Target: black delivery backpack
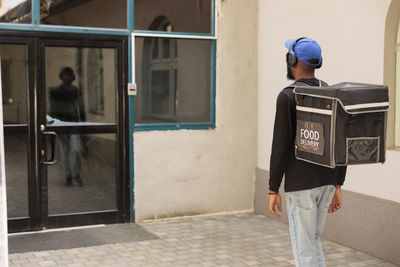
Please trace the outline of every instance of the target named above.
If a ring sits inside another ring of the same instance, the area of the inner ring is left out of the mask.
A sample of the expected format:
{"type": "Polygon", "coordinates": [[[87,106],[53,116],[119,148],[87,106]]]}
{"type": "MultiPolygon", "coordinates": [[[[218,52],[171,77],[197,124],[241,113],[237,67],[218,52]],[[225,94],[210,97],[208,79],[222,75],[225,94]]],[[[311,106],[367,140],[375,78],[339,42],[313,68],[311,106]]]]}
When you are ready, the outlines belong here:
{"type": "Polygon", "coordinates": [[[352,164],[381,163],[385,162],[385,143],[387,112],[389,108],[388,86],[345,82],[329,86],[310,86],[297,82],[293,84],[296,102],[297,130],[296,128],[295,154],[297,159],[332,168],[352,164]]]}

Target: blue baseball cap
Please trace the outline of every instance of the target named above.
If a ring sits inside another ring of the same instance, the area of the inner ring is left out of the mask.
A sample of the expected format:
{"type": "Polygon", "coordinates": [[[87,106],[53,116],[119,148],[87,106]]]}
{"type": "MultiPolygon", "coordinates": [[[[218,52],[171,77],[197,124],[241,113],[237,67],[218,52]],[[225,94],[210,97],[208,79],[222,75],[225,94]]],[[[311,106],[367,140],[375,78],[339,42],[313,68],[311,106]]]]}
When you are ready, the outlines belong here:
{"type": "Polygon", "coordinates": [[[293,48],[294,52],[299,60],[311,66],[317,66],[321,64],[322,60],[321,52],[321,48],[317,42],[310,38],[307,37],[296,39],[290,39],[285,42],[285,47],[289,49],[289,51],[293,48]],[[311,59],[316,59],[319,61],[316,63],[312,63],[311,59]]]}

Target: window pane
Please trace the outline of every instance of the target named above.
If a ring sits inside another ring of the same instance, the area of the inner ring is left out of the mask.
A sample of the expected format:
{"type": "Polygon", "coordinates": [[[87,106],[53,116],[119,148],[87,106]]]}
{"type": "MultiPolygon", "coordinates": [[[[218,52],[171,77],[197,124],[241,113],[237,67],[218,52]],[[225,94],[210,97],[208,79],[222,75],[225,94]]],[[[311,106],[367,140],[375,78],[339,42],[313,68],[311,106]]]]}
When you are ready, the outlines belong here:
{"type": "Polygon", "coordinates": [[[6,181],[7,193],[7,208],[8,218],[29,217],[28,208],[28,130],[27,119],[28,115],[27,100],[28,83],[27,78],[27,50],[25,45],[1,44],[0,49],[1,73],[2,85],[4,136],[6,181]]]}
{"type": "Polygon", "coordinates": [[[60,157],[59,164],[48,166],[48,191],[49,215],[107,210],[117,210],[116,191],[116,180],[117,175],[116,168],[117,159],[116,150],[116,134],[97,134],[79,135],[59,134],[59,145],[60,157]],[[65,186],[70,178],[70,186],[65,186]]]}
{"type": "Polygon", "coordinates": [[[211,78],[211,49],[212,41],[205,40],[170,39],[148,38],[136,37],[136,81],[138,85],[138,95],[135,99],[135,122],[142,123],[173,122],[210,122],[210,100],[211,78]],[[159,51],[164,51],[166,46],[168,46],[168,57],[161,56],[154,60],[152,49],[156,43],[161,46],[159,51]],[[165,43],[163,40],[169,40],[165,43]]]}
{"type": "Polygon", "coordinates": [[[12,129],[11,127],[5,129],[4,137],[5,149],[5,162],[6,178],[7,200],[7,208],[8,218],[27,217],[29,216],[28,207],[28,137],[28,126],[20,129],[12,129]]]}
{"type": "Polygon", "coordinates": [[[27,71],[26,67],[27,63],[26,45],[12,45],[0,44],[1,69],[2,85],[3,115],[4,124],[27,124],[27,99],[26,95],[27,85],[27,71]]]}
{"type": "Polygon", "coordinates": [[[49,4],[47,8],[41,7],[41,24],[47,24],[73,26],[100,27],[109,28],[127,28],[127,0],[112,0],[114,1],[106,0],[46,0],[49,4]]]}
{"type": "Polygon", "coordinates": [[[7,23],[23,23],[30,24],[32,16],[31,15],[31,1],[29,0],[0,0],[0,22],[7,23]]]}
{"type": "Polygon", "coordinates": [[[182,32],[205,33],[211,33],[211,19],[212,9],[211,4],[212,0],[135,0],[134,3],[135,30],[142,30],[165,31],[182,32]]]}
{"type": "Polygon", "coordinates": [[[45,47],[46,81],[47,111],[49,124],[67,124],[76,123],[81,125],[91,123],[115,123],[116,119],[115,94],[117,90],[117,74],[116,51],[112,48],[88,48],[66,47],[45,47]]]}

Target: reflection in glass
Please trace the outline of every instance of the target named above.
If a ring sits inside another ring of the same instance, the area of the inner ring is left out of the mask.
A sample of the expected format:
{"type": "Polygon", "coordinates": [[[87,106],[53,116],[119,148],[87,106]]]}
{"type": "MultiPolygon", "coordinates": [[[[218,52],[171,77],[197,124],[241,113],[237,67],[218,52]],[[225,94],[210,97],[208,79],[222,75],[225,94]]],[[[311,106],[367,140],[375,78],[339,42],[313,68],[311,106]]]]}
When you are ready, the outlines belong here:
{"type": "Polygon", "coordinates": [[[55,125],[84,125],[90,123],[115,123],[116,119],[115,102],[115,93],[117,89],[117,77],[116,54],[115,49],[107,48],[86,48],[64,47],[45,47],[46,74],[46,88],[48,100],[47,105],[48,124],[55,125]]]}
{"type": "Polygon", "coordinates": [[[3,118],[5,124],[27,124],[27,100],[26,96],[27,84],[27,71],[26,66],[27,58],[25,45],[9,45],[1,44],[0,47],[2,86],[3,110],[3,118]]]}
{"type": "Polygon", "coordinates": [[[65,134],[59,134],[60,159],[57,164],[48,167],[48,191],[49,215],[95,211],[108,210],[117,210],[116,195],[116,134],[110,134],[73,135],[65,134]]]}
{"type": "Polygon", "coordinates": [[[136,40],[136,80],[140,89],[135,100],[135,121],[141,123],[168,122],[210,122],[210,117],[211,61],[211,47],[212,41],[206,40],[196,40],[161,38],[138,38],[136,40]]]}
{"type": "Polygon", "coordinates": [[[134,22],[136,30],[152,30],[174,32],[210,33],[211,33],[212,0],[134,0],[134,22]],[[162,25],[164,27],[159,27],[161,21],[165,20],[167,17],[170,23],[162,25]]]}
{"type": "Polygon", "coordinates": [[[163,58],[166,59],[170,58],[170,44],[171,40],[169,39],[163,39],[163,58]]]}
{"type": "Polygon", "coordinates": [[[28,217],[28,147],[27,106],[27,68],[26,45],[9,45],[1,44],[0,48],[2,85],[3,109],[4,136],[5,150],[5,160],[7,199],[7,206],[8,218],[24,217],[28,217]]]}
{"type": "Polygon", "coordinates": [[[28,172],[27,159],[28,155],[27,132],[27,127],[25,130],[18,133],[5,131],[4,139],[5,145],[5,159],[7,201],[7,208],[8,218],[24,217],[28,217],[28,185],[27,178],[28,172]]]}
{"type": "Polygon", "coordinates": [[[75,75],[73,69],[69,67],[63,67],[60,72],[59,77],[62,82],[59,86],[55,87],[51,87],[49,91],[50,107],[50,116],[61,121],[76,122],[85,122],[86,118],[85,111],[83,105],[83,100],[82,89],[75,86],[71,83],[75,80],[75,75]]]}
{"type": "Polygon", "coordinates": [[[41,24],[63,25],[68,26],[96,27],[113,28],[127,28],[127,0],[112,0],[114,1],[106,0],[46,0],[48,4],[47,8],[41,8],[41,24]]]}
{"type": "Polygon", "coordinates": [[[154,116],[160,116],[164,115],[168,117],[172,117],[173,118],[175,114],[170,114],[169,106],[170,102],[170,90],[169,86],[170,84],[169,77],[170,79],[170,74],[169,70],[153,70],[151,73],[152,77],[151,78],[151,86],[150,84],[151,92],[151,104],[150,102],[151,109],[151,113],[154,116]]]}
{"type": "MultiPolygon", "coordinates": [[[[31,1],[29,0],[4,0],[0,1],[0,22],[5,23],[21,23],[30,24],[32,19],[32,12],[31,1]]],[[[42,0],[41,0],[41,2],[46,2],[42,0]]]]}

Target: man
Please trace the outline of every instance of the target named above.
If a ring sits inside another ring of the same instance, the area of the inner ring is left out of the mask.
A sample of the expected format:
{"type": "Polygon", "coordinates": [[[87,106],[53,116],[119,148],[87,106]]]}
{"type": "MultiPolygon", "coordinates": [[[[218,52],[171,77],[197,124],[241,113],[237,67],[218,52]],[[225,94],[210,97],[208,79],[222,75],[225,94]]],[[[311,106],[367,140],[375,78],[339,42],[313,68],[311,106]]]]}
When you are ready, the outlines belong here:
{"type": "MultiPolygon", "coordinates": [[[[293,253],[296,261],[296,266],[306,267],[325,266],[324,258],[320,240],[327,213],[332,213],[341,208],[342,203],[341,188],[343,184],[346,172],[346,167],[339,167],[332,169],[296,159],[294,149],[296,130],[296,106],[293,87],[287,87],[280,92],[277,99],[276,112],[270,166],[269,193],[269,212],[280,219],[276,206],[281,213],[282,208],[279,190],[283,175],[285,174],[285,189],[287,200],[287,208],[293,253]]],[[[315,78],[315,69],[321,67],[322,63],[321,49],[317,42],[306,37],[295,40],[288,40],[284,45],[289,49],[286,56],[287,66],[287,77],[303,85],[318,86],[325,83],[315,78]]]]}
{"type": "MultiPolygon", "coordinates": [[[[82,91],[71,83],[76,79],[72,68],[68,67],[65,67],[60,70],[59,77],[62,81],[62,84],[55,88],[51,88],[49,92],[50,96],[50,116],[51,116],[62,121],[75,122],[85,121],[86,119],[83,103],[82,91]]],[[[82,150],[80,136],[75,134],[64,134],[60,136],[60,144],[66,180],[65,185],[68,186],[72,186],[72,179],[80,186],[83,186],[83,182],[80,176],[81,162],[80,154],[82,150]],[[70,162],[70,154],[71,156],[72,166],[70,162]]]]}

